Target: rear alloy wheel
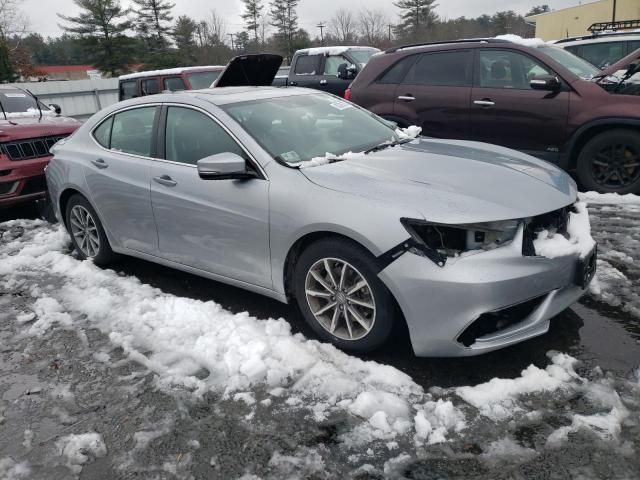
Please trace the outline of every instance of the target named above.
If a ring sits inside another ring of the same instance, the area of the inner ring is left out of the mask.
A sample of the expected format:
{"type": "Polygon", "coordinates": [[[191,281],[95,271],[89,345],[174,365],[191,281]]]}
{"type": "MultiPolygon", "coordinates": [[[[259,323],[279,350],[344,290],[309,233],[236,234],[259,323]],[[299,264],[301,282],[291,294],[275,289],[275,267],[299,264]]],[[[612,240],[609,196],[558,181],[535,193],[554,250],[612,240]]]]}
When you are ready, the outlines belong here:
{"type": "Polygon", "coordinates": [[[578,176],[584,188],[604,193],[616,193],[623,194],[640,192],[640,134],[630,130],[619,129],[605,132],[598,135],[588,142],[581,151],[578,160],[577,170],[578,176]]]}
{"type": "Polygon", "coordinates": [[[80,258],[84,260],[89,258],[99,265],[104,265],[109,263],[116,257],[110,246],[101,223],[94,209],[83,196],[76,194],[71,197],[68,202],[66,208],[66,225],[72,239],[72,242],[80,258]]]}
{"type": "Polygon", "coordinates": [[[394,301],[390,292],[378,277],[375,259],[371,254],[358,245],[345,239],[331,238],[314,243],[302,252],[296,264],[293,281],[297,303],[306,321],[321,339],[328,341],[345,350],[364,352],[373,350],[382,344],[390,335],[397,312],[394,301]]]}

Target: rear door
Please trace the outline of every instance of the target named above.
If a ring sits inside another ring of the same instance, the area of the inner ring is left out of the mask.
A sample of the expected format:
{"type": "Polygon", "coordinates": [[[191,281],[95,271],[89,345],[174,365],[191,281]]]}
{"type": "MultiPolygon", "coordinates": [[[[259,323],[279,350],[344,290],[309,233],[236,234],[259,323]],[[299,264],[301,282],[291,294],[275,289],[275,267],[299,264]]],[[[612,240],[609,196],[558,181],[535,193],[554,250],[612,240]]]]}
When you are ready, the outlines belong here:
{"type": "Polygon", "coordinates": [[[414,124],[422,127],[422,135],[443,138],[464,139],[469,136],[469,113],[473,71],[472,52],[468,50],[452,50],[443,52],[423,53],[408,57],[393,67],[401,70],[408,67],[408,71],[395,91],[394,115],[404,119],[410,124],[414,124]]]}
{"type": "Polygon", "coordinates": [[[161,88],[160,79],[154,77],[152,78],[148,78],[142,79],[140,85],[141,91],[141,95],[144,96],[157,94],[161,92],[161,88]]]}
{"type": "Polygon", "coordinates": [[[533,57],[520,51],[493,48],[477,50],[476,70],[471,109],[471,136],[473,140],[496,144],[520,150],[549,160],[554,161],[567,140],[567,126],[570,96],[570,88],[564,84],[561,91],[557,93],[530,89],[530,79],[536,75],[557,75],[551,69],[533,57]]]}
{"type": "Polygon", "coordinates": [[[89,152],[91,160],[85,167],[85,175],[91,197],[96,208],[107,229],[121,246],[141,252],[152,254],[157,254],[157,232],[151,208],[150,189],[150,177],[152,158],[155,154],[155,130],[160,110],[160,106],[146,106],[132,108],[115,113],[102,122],[92,133],[95,143],[94,151],[89,152]]]}
{"type": "Polygon", "coordinates": [[[319,84],[316,88],[338,96],[343,97],[345,91],[353,80],[354,79],[343,79],[338,77],[338,65],[345,64],[349,65],[354,64],[343,55],[325,55],[323,61],[323,65],[322,78],[319,80],[319,84]]]}
{"type": "Polygon", "coordinates": [[[294,63],[290,69],[289,78],[289,85],[310,88],[320,88],[320,83],[324,78],[322,74],[322,65],[323,55],[313,55],[299,54],[294,59],[294,63]]]}

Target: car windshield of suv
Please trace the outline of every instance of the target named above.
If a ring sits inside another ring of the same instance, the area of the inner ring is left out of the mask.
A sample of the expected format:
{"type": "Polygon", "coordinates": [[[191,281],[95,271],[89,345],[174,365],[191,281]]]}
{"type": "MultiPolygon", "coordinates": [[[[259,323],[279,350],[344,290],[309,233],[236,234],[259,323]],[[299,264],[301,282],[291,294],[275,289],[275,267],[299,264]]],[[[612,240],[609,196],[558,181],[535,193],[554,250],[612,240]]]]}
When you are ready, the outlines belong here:
{"type": "Polygon", "coordinates": [[[564,49],[557,47],[547,45],[545,46],[538,47],[539,51],[547,55],[576,75],[586,80],[589,80],[600,73],[599,69],[588,62],[564,49]]]}
{"type": "Polygon", "coordinates": [[[191,88],[195,90],[200,89],[205,89],[209,88],[216,79],[217,79],[221,72],[219,71],[203,71],[189,74],[188,76],[191,88]]]}
{"type": "Polygon", "coordinates": [[[399,140],[394,130],[371,114],[338,98],[323,93],[272,98],[231,104],[221,107],[231,116],[270,154],[279,161],[292,165],[298,165],[314,158],[327,157],[334,158],[348,152],[362,152],[383,143],[399,140]]]}
{"type": "Polygon", "coordinates": [[[373,54],[377,53],[380,50],[374,49],[353,49],[348,51],[349,55],[359,64],[363,67],[367,63],[373,54]]]}
{"type": "MultiPolygon", "coordinates": [[[[39,115],[39,109],[34,98],[24,91],[18,90],[0,90],[0,100],[4,109],[7,114],[22,114],[26,113],[30,114],[39,115]]],[[[53,114],[53,110],[41,103],[40,104],[43,114],[53,114]]],[[[0,111],[0,119],[4,118],[0,111]]]]}

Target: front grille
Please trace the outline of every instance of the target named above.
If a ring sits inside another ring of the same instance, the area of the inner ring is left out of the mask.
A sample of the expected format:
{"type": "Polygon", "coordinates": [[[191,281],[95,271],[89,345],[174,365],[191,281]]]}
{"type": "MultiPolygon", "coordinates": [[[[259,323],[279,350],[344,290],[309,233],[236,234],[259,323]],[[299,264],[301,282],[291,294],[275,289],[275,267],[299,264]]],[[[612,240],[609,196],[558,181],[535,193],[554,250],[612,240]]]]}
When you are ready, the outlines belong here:
{"type": "Polygon", "coordinates": [[[14,161],[25,160],[47,156],[51,147],[58,141],[69,136],[67,135],[61,135],[57,136],[40,137],[11,142],[4,143],[0,145],[2,152],[8,156],[10,160],[14,161]]]}
{"type": "Polygon", "coordinates": [[[47,188],[45,176],[40,176],[27,179],[20,194],[23,195],[28,195],[32,194],[45,192],[47,188]]]}
{"type": "Polygon", "coordinates": [[[539,232],[546,230],[566,236],[569,219],[569,213],[573,211],[573,204],[566,207],[547,213],[531,218],[526,225],[524,232],[524,236],[522,248],[522,254],[525,256],[536,256],[534,244],[534,240],[539,232]]]}
{"type": "Polygon", "coordinates": [[[485,335],[498,332],[518,323],[524,320],[536,310],[546,296],[546,294],[519,304],[496,311],[483,314],[475,321],[458,337],[457,341],[467,347],[473,345],[477,339],[485,335]]]}

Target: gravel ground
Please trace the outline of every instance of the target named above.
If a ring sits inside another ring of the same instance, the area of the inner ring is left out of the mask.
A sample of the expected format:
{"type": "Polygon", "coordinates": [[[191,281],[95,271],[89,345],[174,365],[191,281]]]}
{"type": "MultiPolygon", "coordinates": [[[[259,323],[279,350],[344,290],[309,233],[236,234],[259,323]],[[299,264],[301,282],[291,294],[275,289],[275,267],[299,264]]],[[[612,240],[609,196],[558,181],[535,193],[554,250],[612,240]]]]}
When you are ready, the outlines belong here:
{"type": "MultiPolygon", "coordinates": [[[[412,411],[408,428],[388,428],[378,417],[360,412],[353,405],[338,401],[318,416],[318,401],[317,392],[296,388],[312,370],[294,374],[275,390],[259,382],[229,393],[229,385],[216,385],[203,367],[185,377],[209,382],[204,390],[178,381],[153,362],[155,351],[139,351],[137,356],[116,336],[122,332],[78,310],[66,308],[44,328],[34,329],[40,322],[37,304],[45,298],[61,299],[68,280],[63,273],[25,267],[21,274],[0,281],[0,479],[116,479],[292,478],[425,479],[448,478],[638,478],[640,474],[640,307],[640,221],[640,198],[637,203],[615,205],[595,202],[590,206],[594,236],[600,245],[599,285],[578,304],[554,318],[549,334],[502,351],[471,359],[417,359],[410,354],[406,338],[398,337],[392,346],[363,358],[366,367],[409,385],[405,398],[412,411]],[[433,434],[439,424],[444,437],[440,440],[433,434]]],[[[135,259],[125,259],[113,267],[118,276],[154,286],[166,295],[195,302],[212,300],[231,313],[247,311],[256,319],[285,318],[294,333],[310,336],[298,313],[290,307],[244,291],[135,259]]],[[[41,234],[52,234],[56,228],[38,221],[0,222],[0,261],[32,248],[41,234]]],[[[328,362],[358,362],[352,357],[330,353],[328,362]]],[[[29,208],[12,213],[21,218],[33,216],[29,208]]]]}

